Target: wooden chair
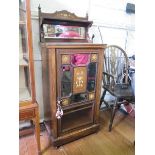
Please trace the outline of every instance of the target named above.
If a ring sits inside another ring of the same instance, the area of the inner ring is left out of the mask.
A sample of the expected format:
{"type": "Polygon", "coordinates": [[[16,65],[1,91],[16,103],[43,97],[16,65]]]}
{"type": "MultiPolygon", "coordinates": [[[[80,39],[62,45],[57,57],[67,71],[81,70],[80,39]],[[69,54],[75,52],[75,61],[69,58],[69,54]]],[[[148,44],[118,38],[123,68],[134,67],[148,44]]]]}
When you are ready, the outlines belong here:
{"type": "Polygon", "coordinates": [[[109,127],[109,131],[111,131],[114,118],[116,111],[120,106],[122,104],[128,103],[126,102],[129,101],[133,101],[134,99],[134,95],[130,83],[129,85],[128,74],[128,58],[126,52],[120,47],[115,45],[111,45],[106,47],[104,54],[104,62],[103,81],[103,91],[100,102],[100,108],[103,102],[106,106],[107,107],[111,109],[111,115],[109,127]],[[106,101],[105,98],[107,92],[109,92],[110,95],[113,96],[113,100],[111,101],[106,101]]]}

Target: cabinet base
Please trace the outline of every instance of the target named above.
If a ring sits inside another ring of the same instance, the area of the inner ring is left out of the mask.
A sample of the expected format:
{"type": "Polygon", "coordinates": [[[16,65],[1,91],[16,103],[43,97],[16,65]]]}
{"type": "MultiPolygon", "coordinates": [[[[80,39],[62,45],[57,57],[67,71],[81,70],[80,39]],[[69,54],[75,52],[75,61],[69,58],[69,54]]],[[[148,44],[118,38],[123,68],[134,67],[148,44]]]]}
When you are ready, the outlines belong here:
{"type": "Polygon", "coordinates": [[[49,127],[50,126],[45,125],[48,133],[50,136],[50,138],[52,142],[53,146],[58,147],[64,144],[71,142],[80,138],[96,132],[99,130],[99,124],[94,124],[88,127],[86,127],[82,129],[80,129],[76,131],[69,133],[65,134],[67,135],[60,136],[56,138],[54,138],[51,134],[49,127]]]}

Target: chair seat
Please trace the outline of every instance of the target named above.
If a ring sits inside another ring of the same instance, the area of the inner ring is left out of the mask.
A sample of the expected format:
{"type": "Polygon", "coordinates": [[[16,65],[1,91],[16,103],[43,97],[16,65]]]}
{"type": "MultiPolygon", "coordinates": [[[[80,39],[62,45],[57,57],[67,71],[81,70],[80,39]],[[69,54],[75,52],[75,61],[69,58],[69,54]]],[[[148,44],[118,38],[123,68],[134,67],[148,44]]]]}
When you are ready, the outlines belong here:
{"type": "Polygon", "coordinates": [[[129,84],[128,86],[123,88],[122,86],[124,85],[120,84],[117,84],[115,85],[113,91],[108,85],[103,87],[113,95],[119,98],[132,98],[134,96],[133,91],[131,86],[129,84]]]}

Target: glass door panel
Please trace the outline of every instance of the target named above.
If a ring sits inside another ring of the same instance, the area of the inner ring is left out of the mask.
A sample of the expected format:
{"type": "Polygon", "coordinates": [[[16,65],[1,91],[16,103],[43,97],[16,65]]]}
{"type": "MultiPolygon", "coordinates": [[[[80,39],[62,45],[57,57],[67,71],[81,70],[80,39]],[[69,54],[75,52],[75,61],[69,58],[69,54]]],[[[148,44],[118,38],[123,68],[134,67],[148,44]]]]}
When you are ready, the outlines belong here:
{"type": "Polygon", "coordinates": [[[20,103],[22,101],[30,100],[31,98],[31,92],[30,81],[29,64],[28,46],[27,39],[27,30],[26,9],[26,1],[22,0],[19,0],[19,99],[20,103]]]}
{"type": "Polygon", "coordinates": [[[97,62],[98,54],[96,53],[90,54],[87,49],[86,54],[82,49],[78,50],[75,52],[70,49],[68,50],[73,51],[69,54],[68,55],[68,51],[64,49],[65,52],[62,51],[59,55],[58,67],[61,76],[59,79],[60,81],[60,87],[58,93],[58,98],[62,100],[62,106],[67,106],[71,104],[84,103],[88,101],[96,100],[95,99],[95,89],[96,85],[97,67],[97,62]],[[79,52],[82,51],[81,53],[79,52]]]}
{"type": "Polygon", "coordinates": [[[62,70],[61,85],[61,96],[64,97],[72,95],[71,94],[72,81],[70,80],[72,80],[72,76],[71,67],[69,65],[65,65],[65,67],[63,64],[62,70]]]}
{"type": "Polygon", "coordinates": [[[85,126],[90,124],[93,123],[93,107],[95,106],[90,105],[92,106],[85,107],[81,109],[76,110],[72,110],[72,108],[69,112],[65,112],[63,116],[60,121],[61,121],[61,128],[60,126],[61,130],[60,133],[63,132],[65,132],[73,129],[78,128],[82,126],[85,126]]]}
{"type": "Polygon", "coordinates": [[[85,66],[89,63],[90,55],[91,54],[76,54],[72,55],[72,65],[79,66],[85,66]]]}
{"type": "Polygon", "coordinates": [[[96,80],[95,82],[96,78],[96,63],[89,63],[88,68],[88,79],[87,86],[87,90],[90,92],[95,90],[96,80]]]}

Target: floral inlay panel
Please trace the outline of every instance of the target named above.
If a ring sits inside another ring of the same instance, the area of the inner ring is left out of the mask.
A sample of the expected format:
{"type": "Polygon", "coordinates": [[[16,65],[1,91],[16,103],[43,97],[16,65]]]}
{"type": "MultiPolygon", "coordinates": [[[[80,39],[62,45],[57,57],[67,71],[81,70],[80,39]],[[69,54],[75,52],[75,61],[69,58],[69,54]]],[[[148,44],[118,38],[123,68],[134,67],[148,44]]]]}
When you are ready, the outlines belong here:
{"type": "Polygon", "coordinates": [[[85,92],[86,91],[87,81],[87,68],[85,67],[75,67],[74,70],[73,76],[74,74],[73,78],[74,76],[73,83],[73,92],[74,94],[77,93],[85,92]]]}

